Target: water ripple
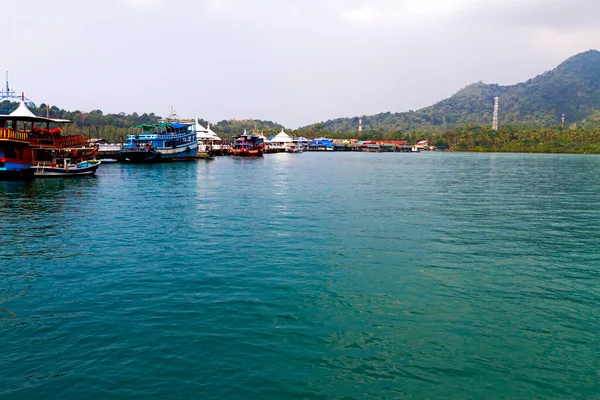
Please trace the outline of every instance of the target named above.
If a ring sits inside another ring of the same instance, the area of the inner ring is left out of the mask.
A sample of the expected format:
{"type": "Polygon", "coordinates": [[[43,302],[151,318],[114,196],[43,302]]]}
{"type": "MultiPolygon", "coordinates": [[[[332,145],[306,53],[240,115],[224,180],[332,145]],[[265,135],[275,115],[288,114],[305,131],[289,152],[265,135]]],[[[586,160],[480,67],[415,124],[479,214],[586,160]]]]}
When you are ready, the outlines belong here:
{"type": "Polygon", "coordinates": [[[31,285],[29,290],[2,303],[16,318],[0,320],[3,355],[0,359],[0,397],[8,399],[69,398],[294,398],[303,399],[456,398],[594,398],[598,392],[600,363],[595,306],[600,299],[600,237],[595,220],[600,208],[600,157],[590,156],[479,154],[379,154],[308,153],[270,155],[258,160],[219,158],[211,162],[158,165],[103,165],[96,179],[44,180],[24,183],[0,182],[0,223],[3,241],[0,251],[0,301],[31,285]]]}

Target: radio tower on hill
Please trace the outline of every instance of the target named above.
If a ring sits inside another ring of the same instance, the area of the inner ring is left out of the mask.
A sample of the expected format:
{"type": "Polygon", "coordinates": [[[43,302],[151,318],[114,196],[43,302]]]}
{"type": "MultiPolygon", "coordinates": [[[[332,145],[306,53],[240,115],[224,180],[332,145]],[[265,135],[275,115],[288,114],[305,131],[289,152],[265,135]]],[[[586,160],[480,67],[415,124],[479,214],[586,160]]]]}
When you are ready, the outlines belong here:
{"type": "Polygon", "coordinates": [[[362,118],[364,117],[360,116],[359,118],[359,122],[358,135],[359,137],[362,133],[363,128],[362,125],[362,118]]]}
{"type": "Polygon", "coordinates": [[[494,109],[492,125],[492,129],[496,131],[498,130],[498,121],[499,103],[499,99],[496,95],[496,97],[494,97],[494,109]]]}

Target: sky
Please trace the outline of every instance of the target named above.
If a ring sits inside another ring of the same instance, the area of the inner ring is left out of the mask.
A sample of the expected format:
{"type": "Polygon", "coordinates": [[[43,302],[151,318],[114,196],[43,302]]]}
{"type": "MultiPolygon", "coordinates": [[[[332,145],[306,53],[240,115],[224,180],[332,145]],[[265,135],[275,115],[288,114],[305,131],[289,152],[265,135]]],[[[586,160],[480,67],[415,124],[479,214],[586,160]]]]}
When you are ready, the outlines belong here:
{"type": "Polygon", "coordinates": [[[592,49],[600,49],[600,0],[198,0],[39,0],[19,1],[1,0],[0,9],[4,33],[0,70],[8,71],[10,86],[38,104],[47,103],[67,110],[152,113],[166,117],[172,109],[181,117],[199,117],[214,123],[227,119],[269,119],[291,129],[330,119],[419,109],[444,99],[471,83],[479,81],[509,85],[528,80],[555,67],[570,56],[592,49]]]}

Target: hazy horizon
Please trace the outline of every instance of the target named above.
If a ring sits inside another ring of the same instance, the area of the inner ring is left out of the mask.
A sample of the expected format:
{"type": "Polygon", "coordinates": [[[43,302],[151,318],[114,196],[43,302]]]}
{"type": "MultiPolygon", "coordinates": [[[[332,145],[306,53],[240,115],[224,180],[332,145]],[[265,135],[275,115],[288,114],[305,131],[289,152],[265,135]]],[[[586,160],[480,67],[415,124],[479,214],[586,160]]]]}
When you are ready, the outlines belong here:
{"type": "Polygon", "coordinates": [[[152,113],[167,116],[172,106],[179,116],[203,118],[213,123],[229,119],[267,119],[292,128],[341,117],[413,110],[428,106],[477,81],[510,85],[525,81],[551,69],[577,53],[600,48],[600,27],[595,20],[600,13],[600,0],[575,0],[567,4],[557,0],[406,0],[402,1],[226,0],[114,0],[82,2],[71,0],[56,0],[52,2],[32,1],[5,4],[3,18],[8,36],[2,71],[8,71],[11,88],[39,103],[48,103],[67,110],[152,113]]]}

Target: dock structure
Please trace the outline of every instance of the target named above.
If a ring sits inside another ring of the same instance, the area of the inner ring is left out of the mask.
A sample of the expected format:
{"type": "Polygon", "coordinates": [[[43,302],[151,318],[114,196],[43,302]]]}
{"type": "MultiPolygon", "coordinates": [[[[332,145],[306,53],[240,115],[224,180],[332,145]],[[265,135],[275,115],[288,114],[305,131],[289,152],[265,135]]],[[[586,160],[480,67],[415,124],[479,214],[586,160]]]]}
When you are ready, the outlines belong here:
{"type": "Polygon", "coordinates": [[[97,157],[100,159],[112,159],[119,160],[121,149],[122,151],[122,145],[120,144],[102,143],[98,143],[99,148],[97,157]]]}
{"type": "MultiPolygon", "coordinates": [[[[326,140],[322,139],[313,140],[312,146],[307,146],[308,151],[328,151],[365,152],[394,152],[411,153],[420,152],[422,148],[407,143],[407,141],[387,140],[359,141],[353,141],[338,139],[328,139],[326,140]]],[[[96,157],[101,160],[108,160],[121,161],[121,153],[123,145],[119,143],[109,143],[105,140],[91,140],[99,149],[96,157]]],[[[227,151],[222,154],[215,151],[213,155],[227,155],[227,151]]],[[[228,147],[223,144],[223,148],[228,147]]],[[[269,154],[269,151],[264,152],[269,154]]]]}
{"type": "Polygon", "coordinates": [[[334,151],[370,152],[418,152],[419,148],[408,144],[407,140],[382,140],[360,141],[353,139],[348,140],[338,139],[333,139],[334,151]]]}

